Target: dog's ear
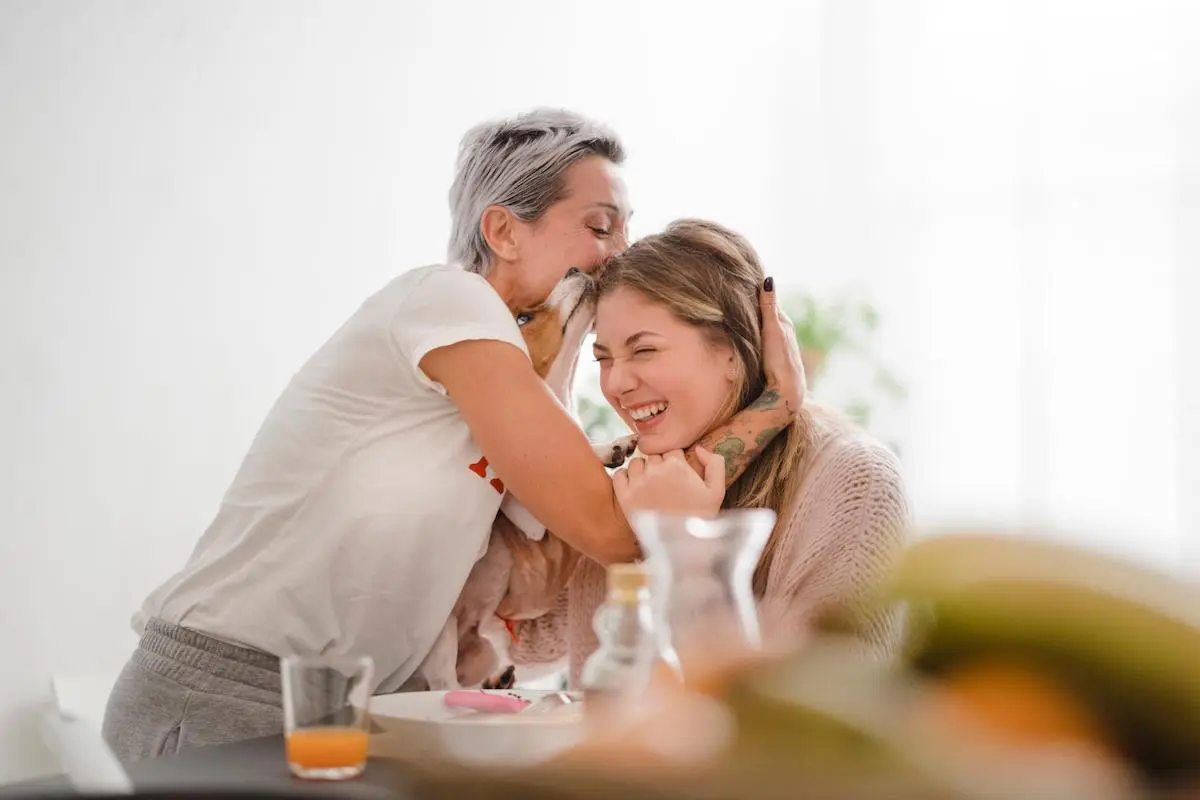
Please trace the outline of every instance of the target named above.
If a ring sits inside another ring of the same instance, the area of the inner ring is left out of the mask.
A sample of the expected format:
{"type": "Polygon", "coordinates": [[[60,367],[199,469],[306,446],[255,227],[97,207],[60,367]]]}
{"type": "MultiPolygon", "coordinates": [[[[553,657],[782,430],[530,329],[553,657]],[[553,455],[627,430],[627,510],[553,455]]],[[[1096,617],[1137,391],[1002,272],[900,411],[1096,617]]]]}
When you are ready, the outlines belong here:
{"type": "Polygon", "coordinates": [[[496,527],[512,558],[512,563],[508,591],[496,612],[504,619],[528,619],[540,616],[552,610],[571,577],[581,556],[560,539],[549,532],[539,541],[530,540],[505,517],[501,514],[496,521],[496,527]]]}

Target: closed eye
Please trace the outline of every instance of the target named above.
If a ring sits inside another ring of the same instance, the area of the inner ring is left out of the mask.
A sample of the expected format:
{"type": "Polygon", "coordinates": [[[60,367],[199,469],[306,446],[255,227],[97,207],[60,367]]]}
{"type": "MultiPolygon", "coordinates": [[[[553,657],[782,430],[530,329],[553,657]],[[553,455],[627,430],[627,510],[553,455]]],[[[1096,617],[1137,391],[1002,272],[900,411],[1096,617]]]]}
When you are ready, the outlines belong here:
{"type": "Polygon", "coordinates": [[[588,226],[593,233],[598,236],[605,237],[609,236],[611,232],[607,229],[602,228],[593,226],[588,226]]]}

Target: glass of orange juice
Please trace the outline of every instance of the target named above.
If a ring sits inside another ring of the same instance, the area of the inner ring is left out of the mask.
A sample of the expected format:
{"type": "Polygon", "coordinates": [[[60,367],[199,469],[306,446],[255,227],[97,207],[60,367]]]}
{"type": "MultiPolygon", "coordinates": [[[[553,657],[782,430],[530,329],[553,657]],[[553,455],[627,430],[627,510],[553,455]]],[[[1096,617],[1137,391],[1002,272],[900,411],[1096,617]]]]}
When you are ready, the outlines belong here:
{"type": "Polygon", "coordinates": [[[363,772],[367,758],[369,722],[369,702],[373,685],[374,664],[368,656],[347,658],[290,656],[281,659],[281,669],[286,755],[291,772],[301,778],[313,780],[342,780],[356,777],[363,772]]]}

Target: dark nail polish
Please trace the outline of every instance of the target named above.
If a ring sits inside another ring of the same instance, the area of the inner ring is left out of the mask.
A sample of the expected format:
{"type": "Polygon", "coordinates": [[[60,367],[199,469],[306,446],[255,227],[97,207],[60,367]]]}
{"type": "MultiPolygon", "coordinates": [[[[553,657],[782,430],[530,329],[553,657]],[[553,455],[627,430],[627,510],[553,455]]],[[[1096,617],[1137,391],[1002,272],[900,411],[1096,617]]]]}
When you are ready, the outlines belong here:
{"type": "Polygon", "coordinates": [[[763,287],[766,292],[774,292],[774,281],[773,277],[768,277],[764,280],[763,287]]]}

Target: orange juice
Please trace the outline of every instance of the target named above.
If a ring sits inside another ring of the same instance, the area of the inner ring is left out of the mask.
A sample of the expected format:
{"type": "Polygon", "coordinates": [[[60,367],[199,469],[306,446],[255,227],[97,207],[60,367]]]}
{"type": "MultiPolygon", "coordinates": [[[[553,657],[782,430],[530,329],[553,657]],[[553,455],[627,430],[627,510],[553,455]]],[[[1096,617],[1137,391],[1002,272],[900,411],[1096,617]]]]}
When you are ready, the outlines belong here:
{"type": "Polygon", "coordinates": [[[329,726],[294,730],[286,736],[286,755],[290,764],[303,770],[321,770],[359,767],[366,761],[368,748],[368,734],[364,729],[344,726],[329,726]]]}

